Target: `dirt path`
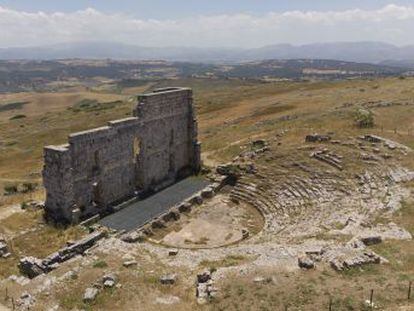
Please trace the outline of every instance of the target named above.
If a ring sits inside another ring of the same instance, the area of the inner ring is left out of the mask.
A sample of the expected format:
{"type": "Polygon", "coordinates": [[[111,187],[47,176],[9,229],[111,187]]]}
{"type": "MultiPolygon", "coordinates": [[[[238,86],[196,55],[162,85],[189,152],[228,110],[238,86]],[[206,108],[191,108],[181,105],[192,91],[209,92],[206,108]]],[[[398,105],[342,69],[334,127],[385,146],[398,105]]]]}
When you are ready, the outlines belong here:
{"type": "Polygon", "coordinates": [[[20,206],[21,205],[16,204],[15,205],[11,205],[3,207],[0,210],[0,221],[5,219],[16,213],[23,212],[23,211],[20,206]]]}
{"type": "Polygon", "coordinates": [[[9,311],[10,309],[6,307],[1,304],[0,305],[0,311],[9,311]]]}
{"type": "Polygon", "coordinates": [[[260,134],[253,135],[243,139],[238,140],[228,144],[227,146],[215,150],[207,151],[202,153],[201,156],[203,162],[205,166],[215,167],[223,163],[218,161],[217,161],[213,158],[215,154],[228,148],[232,146],[241,144],[246,142],[252,139],[258,138],[262,136],[262,133],[258,133],[260,134]]]}

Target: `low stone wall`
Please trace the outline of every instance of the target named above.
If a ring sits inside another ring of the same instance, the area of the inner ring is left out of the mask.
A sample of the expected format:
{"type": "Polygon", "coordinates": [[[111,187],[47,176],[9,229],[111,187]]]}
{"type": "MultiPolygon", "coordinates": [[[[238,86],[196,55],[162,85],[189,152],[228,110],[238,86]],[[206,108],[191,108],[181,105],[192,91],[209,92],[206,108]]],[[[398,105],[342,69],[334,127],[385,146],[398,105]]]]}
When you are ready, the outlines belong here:
{"type": "Polygon", "coordinates": [[[39,259],[34,257],[25,257],[20,260],[19,264],[19,268],[22,273],[30,278],[33,278],[41,274],[47,273],[57,268],[59,264],[68,260],[78,255],[81,255],[87,250],[96,244],[99,240],[103,239],[107,234],[103,231],[96,231],[82,239],[71,244],[65,247],[43,259],[39,259]]]}

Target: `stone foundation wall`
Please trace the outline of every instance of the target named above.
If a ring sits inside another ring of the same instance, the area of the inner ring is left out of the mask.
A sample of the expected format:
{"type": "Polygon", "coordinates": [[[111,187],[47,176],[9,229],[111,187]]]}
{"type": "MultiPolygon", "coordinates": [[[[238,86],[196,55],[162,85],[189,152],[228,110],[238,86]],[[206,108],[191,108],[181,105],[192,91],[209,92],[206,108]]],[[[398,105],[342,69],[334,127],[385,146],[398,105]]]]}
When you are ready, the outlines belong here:
{"type": "Polygon", "coordinates": [[[191,88],[170,88],[155,91],[151,93],[139,95],[133,113],[134,117],[108,122],[107,126],[69,135],[69,144],[60,146],[46,146],[44,150],[44,164],[43,177],[46,190],[46,200],[45,204],[47,216],[58,222],[76,222],[84,218],[109,211],[110,207],[140,193],[154,192],[174,183],[178,179],[197,173],[200,167],[200,146],[197,140],[197,124],[193,109],[191,88]]]}

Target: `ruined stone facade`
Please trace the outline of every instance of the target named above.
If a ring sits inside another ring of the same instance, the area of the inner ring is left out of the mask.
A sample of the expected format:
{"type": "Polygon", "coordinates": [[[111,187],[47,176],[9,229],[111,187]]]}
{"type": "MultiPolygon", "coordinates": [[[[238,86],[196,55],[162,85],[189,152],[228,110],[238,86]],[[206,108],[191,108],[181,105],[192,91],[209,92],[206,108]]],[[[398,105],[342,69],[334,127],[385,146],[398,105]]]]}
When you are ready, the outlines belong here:
{"type": "Polygon", "coordinates": [[[137,96],[133,117],[109,122],[106,126],[69,135],[69,144],[57,146],[45,146],[44,151],[44,162],[43,177],[46,194],[45,208],[48,217],[59,222],[76,222],[87,217],[108,212],[112,206],[138,195],[157,191],[172,184],[177,180],[198,172],[200,168],[200,145],[197,139],[197,122],[194,114],[191,88],[165,88],[137,96]]]}

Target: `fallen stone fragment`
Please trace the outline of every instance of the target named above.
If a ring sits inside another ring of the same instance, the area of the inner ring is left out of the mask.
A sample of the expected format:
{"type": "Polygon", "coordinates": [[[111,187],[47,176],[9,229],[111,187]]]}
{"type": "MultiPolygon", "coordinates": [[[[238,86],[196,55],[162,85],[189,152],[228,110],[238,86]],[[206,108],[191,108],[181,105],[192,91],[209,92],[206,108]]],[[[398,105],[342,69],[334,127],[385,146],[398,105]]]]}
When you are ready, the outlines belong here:
{"type": "Polygon", "coordinates": [[[152,228],[150,224],[145,225],[142,229],[142,233],[147,236],[152,236],[154,234],[152,228]]]}
{"type": "Polygon", "coordinates": [[[209,281],[210,279],[211,281],[211,272],[207,270],[197,274],[197,282],[200,283],[205,283],[209,281]]]}
{"type": "Polygon", "coordinates": [[[162,215],[162,219],[164,222],[168,222],[173,220],[175,221],[179,219],[180,218],[180,214],[178,209],[171,209],[170,211],[163,216],[162,215]]]}
{"type": "Polygon", "coordinates": [[[248,229],[244,228],[241,230],[242,236],[242,238],[245,239],[249,237],[250,233],[248,229]]]}
{"type": "Polygon", "coordinates": [[[366,246],[366,244],[359,239],[355,239],[357,238],[353,239],[346,244],[354,248],[364,249],[366,246]]]}
{"type": "Polygon", "coordinates": [[[105,288],[111,288],[115,286],[115,282],[112,280],[108,280],[104,282],[103,285],[105,288]]]}
{"type": "Polygon", "coordinates": [[[47,268],[40,259],[33,257],[27,257],[21,258],[18,265],[21,272],[23,274],[29,277],[29,278],[33,278],[41,274],[46,273],[47,269],[47,268]]]}
{"type": "Polygon", "coordinates": [[[311,269],[315,268],[315,262],[307,256],[300,256],[298,259],[298,264],[300,268],[307,269],[311,269]]]}
{"type": "Polygon", "coordinates": [[[1,257],[6,258],[9,253],[8,246],[4,238],[0,236],[0,259],[1,257]]]}
{"type": "Polygon", "coordinates": [[[127,243],[130,243],[143,242],[145,238],[144,239],[144,234],[140,232],[134,231],[125,234],[121,236],[121,240],[127,243]]]}
{"type": "Polygon", "coordinates": [[[362,139],[369,142],[375,143],[379,143],[383,141],[384,139],[381,137],[374,135],[367,135],[360,137],[362,139]]]}
{"type": "Polygon", "coordinates": [[[83,301],[86,303],[90,303],[94,301],[96,298],[99,292],[98,288],[90,287],[86,289],[83,297],[83,301]]]}
{"type": "Polygon", "coordinates": [[[170,285],[175,284],[177,277],[175,274],[170,274],[172,275],[165,275],[160,278],[160,280],[161,284],[168,285],[170,285]]]}
{"type": "Polygon", "coordinates": [[[208,296],[211,298],[217,298],[219,295],[219,289],[216,287],[210,286],[208,290],[208,296]]]}
{"type": "Polygon", "coordinates": [[[196,291],[197,303],[200,304],[204,304],[208,302],[209,300],[218,296],[218,288],[214,287],[214,283],[212,279],[212,276],[210,271],[206,270],[201,273],[197,274],[197,282],[196,291]]]}
{"type": "Polygon", "coordinates": [[[82,239],[78,241],[71,243],[67,246],[52,254],[42,260],[34,257],[26,257],[21,259],[19,263],[19,268],[22,273],[30,278],[33,278],[41,274],[49,272],[57,268],[59,264],[72,258],[78,255],[82,255],[89,249],[98,241],[106,236],[106,233],[102,231],[96,231],[82,239]]]}
{"type": "Polygon", "coordinates": [[[112,273],[110,274],[104,275],[102,279],[103,285],[106,288],[111,288],[115,286],[118,281],[118,276],[112,273]]]}
{"type": "Polygon", "coordinates": [[[258,148],[262,148],[268,145],[268,142],[264,139],[259,139],[252,141],[252,146],[258,148]]]}
{"type": "Polygon", "coordinates": [[[237,179],[241,176],[240,171],[238,167],[232,163],[228,163],[228,164],[219,165],[216,169],[216,170],[218,174],[230,177],[237,179]]]}
{"type": "Polygon", "coordinates": [[[207,287],[208,287],[206,283],[199,283],[197,286],[196,293],[196,297],[199,299],[206,299],[208,296],[207,287]]]}
{"type": "Polygon", "coordinates": [[[44,208],[44,202],[42,201],[31,200],[31,201],[26,202],[23,204],[21,206],[22,209],[29,209],[27,208],[33,209],[40,210],[44,208]]]}
{"type": "Polygon", "coordinates": [[[36,300],[32,295],[27,292],[24,292],[20,297],[17,302],[17,305],[21,307],[21,309],[26,310],[30,310],[31,307],[35,304],[36,300]]]}
{"type": "Polygon", "coordinates": [[[154,219],[156,220],[152,221],[151,226],[154,229],[161,229],[166,227],[165,221],[164,221],[161,219],[154,219]]]}
{"type": "Polygon", "coordinates": [[[178,254],[179,250],[177,249],[171,249],[173,250],[169,250],[168,255],[171,256],[176,256],[178,254]]]}
{"type": "Polygon", "coordinates": [[[184,203],[180,205],[179,205],[178,209],[180,213],[184,213],[189,212],[191,211],[191,207],[192,207],[191,203],[187,202],[184,203]]]}
{"type": "Polygon", "coordinates": [[[266,282],[266,279],[263,277],[259,276],[260,277],[255,277],[253,280],[254,283],[259,283],[257,284],[264,283],[266,282]]]}
{"type": "Polygon", "coordinates": [[[176,296],[165,296],[163,297],[158,297],[156,298],[154,303],[156,304],[160,304],[169,305],[175,304],[180,302],[180,298],[176,296]]]}
{"type": "Polygon", "coordinates": [[[382,237],[377,235],[375,236],[365,236],[360,238],[361,241],[367,246],[378,244],[382,242],[382,237]]]}
{"type": "Polygon", "coordinates": [[[212,198],[214,195],[214,190],[210,187],[208,187],[204,189],[201,192],[201,196],[204,198],[212,198]]]}
{"type": "Polygon", "coordinates": [[[331,140],[331,137],[329,135],[311,134],[306,136],[305,139],[306,142],[325,142],[331,140]]]}
{"type": "Polygon", "coordinates": [[[74,244],[59,250],[59,254],[62,261],[65,261],[69,259],[74,257],[79,254],[83,254],[86,250],[92,247],[96,242],[100,240],[106,236],[106,233],[102,231],[95,231],[84,238],[80,240],[75,242],[74,244]]]}
{"type": "Polygon", "coordinates": [[[197,195],[193,196],[191,199],[190,197],[190,202],[193,204],[201,205],[203,203],[203,199],[201,195],[197,195]]]}
{"type": "Polygon", "coordinates": [[[338,271],[343,271],[343,270],[362,266],[368,264],[378,264],[386,260],[375,253],[370,251],[357,249],[352,249],[354,250],[349,250],[345,252],[339,251],[337,255],[330,259],[329,262],[332,268],[338,271]]]}
{"type": "Polygon", "coordinates": [[[138,265],[137,264],[137,261],[133,260],[129,260],[124,262],[123,261],[123,266],[127,268],[134,266],[138,265]]]}

